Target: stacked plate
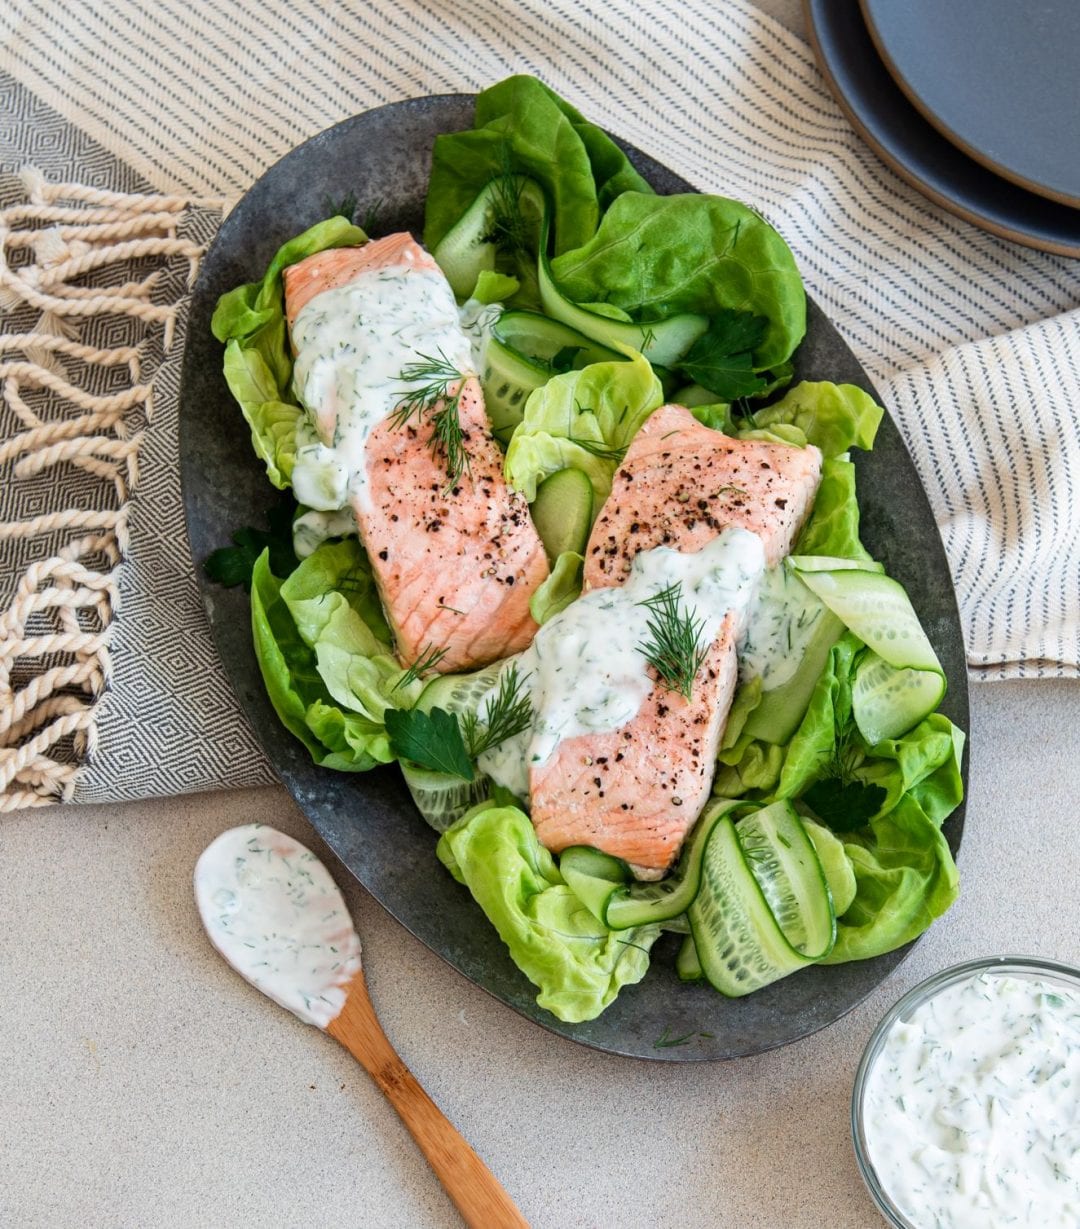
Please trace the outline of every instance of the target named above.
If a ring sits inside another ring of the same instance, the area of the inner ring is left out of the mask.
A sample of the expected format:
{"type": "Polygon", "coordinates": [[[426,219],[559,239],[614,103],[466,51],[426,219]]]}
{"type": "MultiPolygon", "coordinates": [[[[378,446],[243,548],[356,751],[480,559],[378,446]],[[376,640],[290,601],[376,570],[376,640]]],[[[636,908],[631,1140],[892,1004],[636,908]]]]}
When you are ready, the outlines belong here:
{"type": "Polygon", "coordinates": [[[1070,0],[859,0],[805,0],[809,34],[826,81],[854,126],[885,162],[932,201],[987,231],[1027,245],[1068,256],[1080,256],[1080,84],[1075,67],[1080,60],[1080,2],[1070,0]]]}

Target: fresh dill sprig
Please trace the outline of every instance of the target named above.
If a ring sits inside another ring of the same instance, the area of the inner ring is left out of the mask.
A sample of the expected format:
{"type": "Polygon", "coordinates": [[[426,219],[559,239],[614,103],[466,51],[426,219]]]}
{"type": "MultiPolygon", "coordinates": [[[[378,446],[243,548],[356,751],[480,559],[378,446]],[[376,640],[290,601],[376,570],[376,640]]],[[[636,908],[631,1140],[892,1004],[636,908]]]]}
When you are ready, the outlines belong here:
{"type": "Polygon", "coordinates": [[[366,206],[360,225],[361,229],[370,237],[374,230],[379,227],[384,207],[384,198],[378,197],[366,206]]]}
{"type": "Polygon", "coordinates": [[[421,676],[433,670],[449,651],[447,647],[439,648],[429,645],[422,649],[419,658],[407,668],[391,690],[396,690],[401,687],[407,686],[421,678],[421,676]]]}
{"type": "Polygon", "coordinates": [[[712,1033],[700,1031],[692,1031],[679,1036],[672,1036],[670,1026],[665,1028],[663,1034],[653,1042],[653,1048],[659,1049],[684,1046],[695,1038],[705,1038],[710,1039],[714,1037],[712,1033]]]}
{"type": "Polygon", "coordinates": [[[339,216],[344,218],[349,222],[353,224],[358,205],[358,200],[355,192],[351,191],[340,202],[336,202],[329,196],[323,197],[323,208],[328,218],[339,216]]]}
{"type": "Polygon", "coordinates": [[[485,238],[504,253],[514,254],[526,251],[529,246],[529,229],[521,207],[521,185],[514,173],[511,164],[509,147],[504,144],[501,154],[501,169],[499,174],[492,182],[492,220],[489,232],[485,238]]]}
{"type": "Polygon", "coordinates": [[[576,445],[597,458],[614,462],[617,465],[622,463],[628,449],[624,446],[610,446],[602,442],[570,435],[568,441],[576,445]]]}
{"type": "Polygon", "coordinates": [[[517,664],[514,663],[500,674],[497,692],[486,701],[482,716],[474,712],[466,712],[461,719],[465,742],[471,758],[475,760],[484,752],[529,728],[534,717],[530,695],[522,690],[527,680],[519,675],[517,664]]]}
{"type": "Polygon", "coordinates": [[[665,686],[691,700],[694,680],[706,656],[707,648],[700,643],[705,621],[696,617],[696,611],[686,609],[682,604],[682,582],[676,582],[638,604],[648,609],[652,616],[646,624],[651,638],[638,644],[638,649],[656,670],[665,686]]]}
{"type": "Polygon", "coordinates": [[[390,418],[393,427],[399,429],[404,426],[415,416],[421,416],[438,402],[450,399],[449,386],[464,379],[463,374],[454,367],[440,350],[436,357],[420,354],[420,361],[405,365],[400,374],[400,381],[419,385],[407,393],[390,418]]]}
{"type": "Polygon", "coordinates": [[[464,438],[460,418],[460,390],[451,398],[442,401],[440,408],[431,414],[432,431],[430,441],[433,453],[441,452],[445,459],[449,490],[457,486],[463,476],[470,472],[470,459],[464,444],[464,438]]]}
{"type": "Polygon", "coordinates": [[[460,420],[460,399],[466,377],[451,364],[441,350],[436,357],[421,354],[419,362],[406,365],[400,375],[400,381],[416,385],[405,396],[389,419],[395,430],[404,427],[414,416],[421,420],[427,414],[431,427],[429,442],[434,455],[442,454],[445,460],[449,488],[453,488],[470,469],[469,457],[464,445],[464,438],[460,420]],[[458,387],[452,394],[450,389],[455,383],[458,387]]]}

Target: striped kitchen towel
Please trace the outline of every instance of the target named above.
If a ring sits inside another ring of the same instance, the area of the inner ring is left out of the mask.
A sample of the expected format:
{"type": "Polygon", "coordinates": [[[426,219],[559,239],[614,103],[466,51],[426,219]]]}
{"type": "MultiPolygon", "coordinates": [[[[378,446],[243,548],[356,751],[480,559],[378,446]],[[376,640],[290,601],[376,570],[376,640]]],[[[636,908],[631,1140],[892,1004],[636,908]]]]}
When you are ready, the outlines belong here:
{"type": "MultiPolygon", "coordinates": [[[[1002,242],[943,212],[894,176],[864,147],[826,92],[805,43],[744,0],[605,0],[413,0],[237,0],[225,7],[156,0],[85,6],[77,0],[8,0],[0,12],[0,64],[12,102],[0,131],[5,165],[35,162],[50,178],[94,178],[103,189],[132,185],[186,199],[236,195],[298,141],[351,114],[408,95],[476,90],[512,72],[534,72],[593,117],[702,187],[751,202],[777,225],[797,255],[808,289],[839,327],[878,385],[908,442],[937,515],[958,590],[972,675],[982,679],[1080,675],[1080,491],[1080,438],[1080,263],[1002,242]]],[[[217,728],[242,728],[212,664],[189,569],[166,566],[152,583],[137,540],[130,544],[131,595],[108,644],[111,704],[96,708],[103,681],[88,665],[59,689],[83,688],[92,716],[79,728],[63,790],[74,798],[126,797],[264,779],[266,769],[245,731],[225,750],[200,737],[191,713],[212,711],[217,728]],[[153,695],[157,723],[142,721],[137,698],[153,695]],[[153,644],[183,645],[189,671],[176,653],[153,656],[153,644]],[[88,747],[98,748],[93,764],[78,766],[88,747]],[[156,629],[141,640],[135,622],[156,629]]],[[[179,523],[178,491],[165,473],[175,460],[175,382],[164,363],[143,448],[159,441],[155,476],[124,472],[135,526],[141,505],[168,524],[179,523]]],[[[53,790],[27,755],[22,787],[37,799],[53,790]]],[[[85,471],[53,466],[57,482],[84,483],[85,471]]],[[[0,766],[14,745],[0,740],[0,766]]]]}

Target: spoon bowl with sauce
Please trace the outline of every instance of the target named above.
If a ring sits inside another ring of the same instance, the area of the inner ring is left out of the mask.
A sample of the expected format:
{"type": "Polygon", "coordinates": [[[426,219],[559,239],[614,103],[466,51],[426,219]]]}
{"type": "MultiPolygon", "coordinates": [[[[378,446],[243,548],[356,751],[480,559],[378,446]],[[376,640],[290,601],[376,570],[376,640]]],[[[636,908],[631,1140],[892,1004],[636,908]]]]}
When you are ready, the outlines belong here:
{"type": "Polygon", "coordinates": [[[404,1122],[468,1226],[474,1229],[528,1229],[527,1223],[497,1180],[425,1092],[382,1031],[369,996],[361,967],[361,944],[345,902],[327,868],[312,852],[289,836],[260,824],[228,829],[205,849],[195,866],[194,883],[196,903],[211,943],[231,966],[260,991],[305,1022],[326,1031],[363,1065],[404,1122]]]}

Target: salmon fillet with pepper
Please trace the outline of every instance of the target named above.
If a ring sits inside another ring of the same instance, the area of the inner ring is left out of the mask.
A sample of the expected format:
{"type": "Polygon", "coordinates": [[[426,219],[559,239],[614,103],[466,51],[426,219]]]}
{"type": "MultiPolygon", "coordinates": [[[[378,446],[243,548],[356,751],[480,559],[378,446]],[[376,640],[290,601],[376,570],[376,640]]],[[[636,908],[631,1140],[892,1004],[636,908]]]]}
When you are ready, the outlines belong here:
{"type": "Polygon", "coordinates": [[[821,452],[811,445],[804,448],[755,440],[738,440],[700,424],[686,408],[667,404],[654,412],[635,436],[613,480],[612,491],[595,521],[586,550],[585,587],[590,588],[622,583],[637,552],[664,544],[686,553],[699,550],[727,527],[741,527],[757,534],[764,542],[767,564],[776,565],[789,551],[812,505],[820,481],[821,452]]]}
{"type": "Polygon", "coordinates": [[[720,741],[737,680],[735,615],[728,614],[695,679],[689,700],[657,682],[634,718],[616,731],[565,738],[545,764],[530,771],[531,815],[540,842],[555,853],[574,845],[587,845],[628,861],[645,877],[654,877],[668,869],[708,799],[720,741]]]}
{"type": "MultiPolygon", "coordinates": [[[[636,716],[615,732],[565,739],[548,761],[530,773],[532,816],[540,841],[555,852],[575,844],[589,845],[626,860],[650,878],[669,869],[707,800],[737,678],[736,645],[741,626],[730,612],[708,652],[688,700],[657,682],[636,716]]],[[[612,491],[596,521],[586,550],[586,589],[623,585],[639,552],[663,545],[684,553],[698,552],[727,528],[747,529],[761,539],[767,564],[776,564],[788,553],[812,505],[820,479],[820,450],[730,438],[698,423],[686,408],[668,404],[655,412],[637,434],[615,476],[612,491]]]]}
{"type": "MultiPolygon", "coordinates": [[[[431,649],[447,650],[435,668],[442,672],[466,671],[522,650],[538,629],[529,612],[530,597],[549,574],[546,556],[523,496],[508,489],[503,476],[503,459],[491,433],[478,380],[472,376],[447,386],[446,397],[456,397],[462,444],[469,466],[452,487],[448,484],[446,457],[432,447],[430,419],[446,402],[433,402],[427,413],[399,426],[390,417],[374,425],[365,443],[363,496],[349,496],[400,661],[410,665],[431,649]]],[[[438,271],[434,261],[408,234],[395,234],[359,247],[322,251],[285,270],[286,316],[291,327],[301,310],[321,292],[346,286],[374,270],[393,269],[438,271]]],[[[325,443],[333,441],[338,405],[309,406],[325,443]]]]}

